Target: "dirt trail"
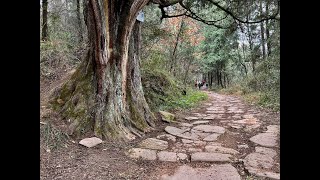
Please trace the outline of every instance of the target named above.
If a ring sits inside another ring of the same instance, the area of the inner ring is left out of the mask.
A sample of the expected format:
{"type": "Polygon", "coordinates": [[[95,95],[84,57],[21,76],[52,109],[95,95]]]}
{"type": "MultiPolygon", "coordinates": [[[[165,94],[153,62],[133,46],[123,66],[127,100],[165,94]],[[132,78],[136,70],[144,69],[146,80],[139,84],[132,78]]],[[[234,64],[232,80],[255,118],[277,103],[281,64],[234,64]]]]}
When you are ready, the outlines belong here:
{"type": "Polygon", "coordinates": [[[156,130],[143,138],[127,143],[105,142],[93,148],[88,149],[76,143],[69,143],[67,147],[55,152],[48,153],[41,149],[41,179],[134,179],[191,180],[195,179],[199,180],[224,179],[228,180],[245,179],[252,177],[256,179],[280,179],[280,149],[279,145],[280,127],[279,114],[260,110],[255,107],[245,104],[239,97],[208,92],[209,99],[198,107],[186,112],[176,112],[177,123],[170,123],[158,122],[156,130]]]}

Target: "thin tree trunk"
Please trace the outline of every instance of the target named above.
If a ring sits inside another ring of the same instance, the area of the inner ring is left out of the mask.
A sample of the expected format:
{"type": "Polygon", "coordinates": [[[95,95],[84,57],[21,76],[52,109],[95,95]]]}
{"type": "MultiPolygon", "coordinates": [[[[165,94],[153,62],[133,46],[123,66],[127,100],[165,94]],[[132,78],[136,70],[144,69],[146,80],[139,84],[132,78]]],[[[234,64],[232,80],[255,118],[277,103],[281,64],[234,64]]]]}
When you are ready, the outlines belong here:
{"type": "Polygon", "coordinates": [[[172,55],[171,65],[170,70],[171,74],[173,72],[174,77],[175,76],[176,66],[176,53],[179,41],[179,40],[181,34],[184,23],[184,19],[182,17],[178,32],[177,34],[175,43],[174,48],[172,55]]]}
{"type": "Polygon", "coordinates": [[[48,10],[47,12],[48,5],[48,1],[46,0],[42,0],[42,11],[43,9],[42,16],[42,41],[47,41],[48,39],[48,23],[47,16],[48,10]]]}
{"type": "MultiPolygon", "coordinates": [[[[261,40],[262,48],[263,59],[265,59],[266,55],[265,40],[265,35],[264,37],[265,33],[264,26],[264,22],[261,22],[260,25],[261,40]]],[[[260,1],[260,15],[264,14],[263,13],[262,1],[260,1]]]]}
{"type": "Polygon", "coordinates": [[[191,57],[188,62],[184,77],[183,83],[184,83],[185,86],[186,84],[186,83],[188,75],[189,69],[192,61],[191,57]]]}
{"type": "MultiPolygon", "coordinates": [[[[269,25],[269,20],[266,20],[266,34],[267,48],[267,53],[269,57],[271,53],[271,44],[270,40],[269,25]]],[[[266,14],[269,14],[269,2],[267,2],[266,7],[266,14]]]]}
{"type": "Polygon", "coordinates": [[[79,30],[78,28],[78,34],[80,44],[82,41],[83,43],[83,34],[82,23],[80,13],[80,0],[76,0],[76,6],[77,6],[76,10],[78,25],[79,30]]]}

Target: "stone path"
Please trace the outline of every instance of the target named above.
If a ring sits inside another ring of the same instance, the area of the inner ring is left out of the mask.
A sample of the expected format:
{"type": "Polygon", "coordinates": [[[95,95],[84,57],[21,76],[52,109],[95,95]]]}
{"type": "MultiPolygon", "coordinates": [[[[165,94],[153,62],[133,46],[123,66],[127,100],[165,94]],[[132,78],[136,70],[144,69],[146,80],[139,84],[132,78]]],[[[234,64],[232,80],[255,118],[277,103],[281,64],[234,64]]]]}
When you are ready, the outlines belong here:
{"type": "Polygon", "coordinates": [[[203,180],[210,179],[223,179],[232,180],[245,179],[246,176],[253,175],[260,178],[280,179],[279,164],[274,158],[280,156],[276,151],[280,152],[278,141],[280,134],[280,126],[263,122],[257,118],[260,112],[254,109],[248,109],[244,103],[239,98],[215,93],[208,93],[211,100],[209,103],[205,103],[199,108],[179,117],[178,115],[176,123],[170,123],[164,130],[163,134],[160,134],[153,138],[148,138],[142,141],[134,148],[127,151],[128,157],[145,160],[172,162],[178,163],[179,168],[177,168],[175,174],[171,175],[164,174],[161,178],[162,180],[195,179],[203,180]],[[211,163],[211,167],[194,168],[190,165],[203,162],[207,163],[211,163]]]}

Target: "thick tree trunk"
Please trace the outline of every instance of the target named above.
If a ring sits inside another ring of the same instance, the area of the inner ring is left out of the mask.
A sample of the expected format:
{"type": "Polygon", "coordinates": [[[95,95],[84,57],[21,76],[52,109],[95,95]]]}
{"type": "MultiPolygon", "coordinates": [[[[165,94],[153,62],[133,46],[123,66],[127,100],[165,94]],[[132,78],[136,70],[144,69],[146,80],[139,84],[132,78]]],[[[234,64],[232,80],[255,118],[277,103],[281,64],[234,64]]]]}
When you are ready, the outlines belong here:
{"type": "MultiPolygon", "coordinates": [[[[86,57],[75,73],[71,78],[61,89],[56,92],[51,102],[57,111],[58,109],[65,119],[70,119],[70,134],[74,134],[79,135],[83,132],[87,132],[93,130],[96,136],[104,138],[115,138],[132,139],[143,132],[150,130],[150,126],[154,126],[153,123],[154,118],[144,98],[144,94],[142,88],[139,67],[139,52],[134,50],[138,47],[140,41],[135,37],[130,37],[140,33],[131,33],[135,23],[138,12],[144,7],[149,0],[132,0],[128,1],[124,0],[116,2],[112,0],[85,0],[84,7],[84,15],[88,31],[89,49],[86,57]],[[129,54],[129,40],[131,49],[129,54]]],[[[135,27],[135,31],[140,30],[135,27]]]]}
{"type": "Polygon", "coordinates": [[[80,13],[80,0],[76,0],[76,6],[77,6],[76,10],[78,25],[79,30],[78,28],[78,34],[80,44],[82,41],[83,43],[83,34],[82,23],[80,13]]]}
{"type": "Polygon", "coordinates": [[[47,15],[48,1],[46,0],[42,0],[42,9],[43,7],[42,12],[43,10],[42,15],[42,21],[43,19],[42,24],[42,41],[47,41],[48,39],[48,30],[47,15]]]}

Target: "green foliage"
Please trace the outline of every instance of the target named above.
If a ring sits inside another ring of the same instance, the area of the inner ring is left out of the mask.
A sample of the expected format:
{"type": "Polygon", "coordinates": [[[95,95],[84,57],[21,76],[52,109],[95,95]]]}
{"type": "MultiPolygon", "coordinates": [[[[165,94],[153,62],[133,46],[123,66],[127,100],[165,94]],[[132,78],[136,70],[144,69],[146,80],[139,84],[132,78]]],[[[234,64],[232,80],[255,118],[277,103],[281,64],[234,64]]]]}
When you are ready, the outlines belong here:
{"type": "Polygon", "coordinates": [[[205,100],[209,97],[208,96],[206,93],[199,91],[193,90],[190,88],[189,90],[188,88],[187,94],[184,96],[172,96],[167,98],[167,102],[164,107],[163,105],[161,108],[166,109],[188,109],[193,107],[196,105],[201,101],[205,100]]]}
{"type": "Polygon", "coordinates": [[[202,92],[196,91],[189,87],[185,87],[182,82],[178,80],[169,73],[165,68],[161,69],[159,62],[161,62],[161,59],[158,55],[156,59],[152,60],[148,63],[145,63],[142,69],[142,82],[146,99],[150,107],[154,111],[172,109],[178,109],[182,108],[183,109],[190,108],[197,104],[198,102],[207,98],[206,94],[202,92]],[[182,95],[182,90],[186,90],[186,95],[182,95]]]}

